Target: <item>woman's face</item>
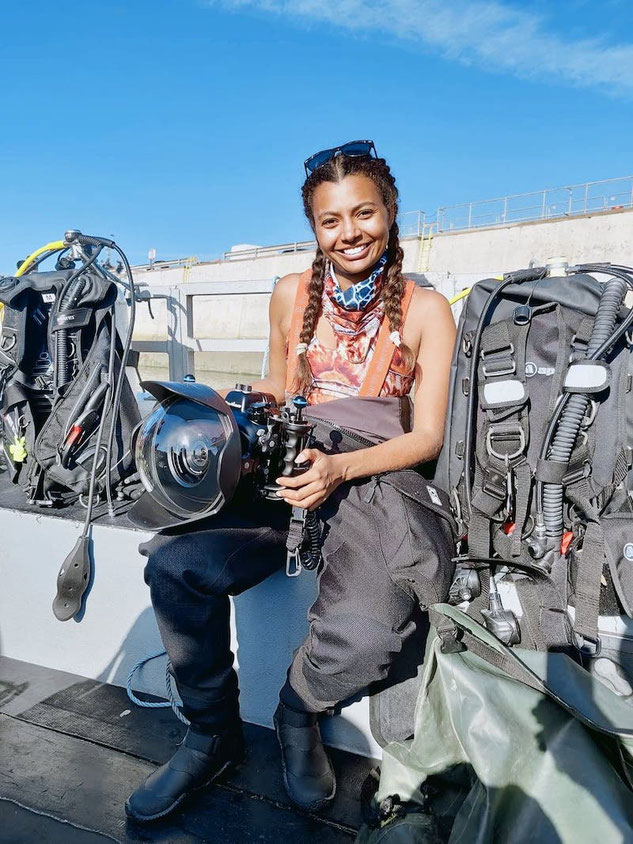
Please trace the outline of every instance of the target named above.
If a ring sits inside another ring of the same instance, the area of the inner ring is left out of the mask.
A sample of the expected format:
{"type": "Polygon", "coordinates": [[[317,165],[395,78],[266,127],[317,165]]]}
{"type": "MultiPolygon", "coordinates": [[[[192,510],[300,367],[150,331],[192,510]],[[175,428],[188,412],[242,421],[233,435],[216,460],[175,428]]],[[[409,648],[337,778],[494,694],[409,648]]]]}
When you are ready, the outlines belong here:
{"type": "Polygon", "coordinates": [[[387,247],[390,227],[393,221],[374,182],[366,175],[356,174],[344,177],[341,182],[324,182],[318,185],[313,194],[312,207],[316,237],[323,253],[334,265],[337,276],[343,289],[366,278],[387,247]]]}

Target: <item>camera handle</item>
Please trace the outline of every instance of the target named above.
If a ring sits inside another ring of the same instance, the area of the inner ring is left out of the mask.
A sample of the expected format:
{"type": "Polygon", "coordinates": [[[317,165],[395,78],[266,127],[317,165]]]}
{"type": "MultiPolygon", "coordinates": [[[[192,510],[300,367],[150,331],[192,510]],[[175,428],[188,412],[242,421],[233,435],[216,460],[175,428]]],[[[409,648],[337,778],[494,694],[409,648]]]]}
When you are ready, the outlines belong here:
{"type": "Polygon", "coordinates": [[[296,396],[292,402],[294,410],[289,410],[289,419],[284,423],[285,435],[285,446],[282,475],[284,477],[293,477],[307,470],[307,466],[298,466],[295,462],[296,458],[306,445],[313,426],[306,422],[302,418],[303,411],[307,405],[307,400],[302,396],[296,396]]]}

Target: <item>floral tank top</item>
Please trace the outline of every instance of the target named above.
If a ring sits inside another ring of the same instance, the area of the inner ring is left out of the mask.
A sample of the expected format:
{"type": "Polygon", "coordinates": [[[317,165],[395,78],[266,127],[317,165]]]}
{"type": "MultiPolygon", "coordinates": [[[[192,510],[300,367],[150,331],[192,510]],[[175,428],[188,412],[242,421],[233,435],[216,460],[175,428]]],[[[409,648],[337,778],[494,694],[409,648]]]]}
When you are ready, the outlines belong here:
{"type": "MultiPolygon", "coordinates": [[[[307,356],[314,378],[306,396],[310,404],[317,404],[335,399],[358,395],[362,385],[375,349],[379,331],[384,317],[384,305],[380,297],[382,284],[378,284],[374,299],[361,311],[347,310],[340,306],[332,296],[336,285],[329,273],[325,281],[322,299],[322,314],[333,329],[336,345],[335,349],[324,346],[315,334],[307,350],[307,356]]],[[[413,385],[414,373],[406,369],[399,349],[395,348],[389,369],[380,393],[381,396],[403,396],[409,393],[413,385]]]]}

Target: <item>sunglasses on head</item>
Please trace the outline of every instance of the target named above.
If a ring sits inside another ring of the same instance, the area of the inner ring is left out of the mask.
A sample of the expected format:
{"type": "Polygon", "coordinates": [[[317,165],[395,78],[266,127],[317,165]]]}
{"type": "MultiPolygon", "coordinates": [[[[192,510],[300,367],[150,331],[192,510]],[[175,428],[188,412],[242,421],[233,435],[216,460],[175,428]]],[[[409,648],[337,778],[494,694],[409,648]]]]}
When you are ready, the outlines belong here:
{"type": "Polygon", "coordinates": [[[320,151],[309,157],[304,163],[305,172],[307,176],[311,175],[316,169],[328,162],[338,155],[343,155],[351,157],[363,157],[372,155],[377,158],[376,148],[373,141],[369,140],[358,140],[349,142],[333,148],[320,151]]]}

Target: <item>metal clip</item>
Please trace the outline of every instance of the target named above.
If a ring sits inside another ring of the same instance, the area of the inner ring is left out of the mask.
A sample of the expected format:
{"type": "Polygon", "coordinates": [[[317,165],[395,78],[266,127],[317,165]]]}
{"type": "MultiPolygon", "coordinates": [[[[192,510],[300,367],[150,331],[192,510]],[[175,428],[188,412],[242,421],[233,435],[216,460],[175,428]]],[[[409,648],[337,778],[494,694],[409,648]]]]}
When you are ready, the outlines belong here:
{"type": "Polygon", "coordinates": [[[506,490],[505,503],[504,507],[507,520],[512,522],[514,519],[514,505],[515,501],[514,488],[514,473],[512,469],[509,465],[509,458],[506,456],[506,490]]]}
{"type": "Polygon", "coordinates": [[[515,351],[513,343],[512,342],[500,349],[496,349],[491,351],[481,351],[482,365],[482,370],[484,377],[496,377],[515,374],[516,370],[516,363],[512,357],[515,351]],[[506,359],[508,363],[497,370],[490,371],[489,367],[493,367],[497,363],[502,363],[506,359]]]}
{"type": "Polygon", "coordinates": [[[488,454],[507,464],[508,462],[517,458],[523,453],[526,445],[526,438],[525,433],[521,425],[517,424],[511,427],[502,428],[501,426],[490,426],[486,435],[486,450],[488,454]],[[493,445],[494,442],[507,441],[518,438],[519,446],[515,451],[505,454],[496,451],[493,445]]]}
{"type": "Polygon", "coordinates": [[[299,549],[295,549],[294,551],[287,550],[286,565],[286,576],[291,578],[299,576],[302,570],[302,567],[299,549]]]}

